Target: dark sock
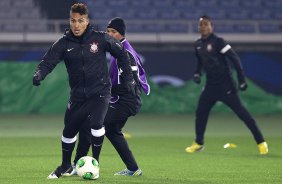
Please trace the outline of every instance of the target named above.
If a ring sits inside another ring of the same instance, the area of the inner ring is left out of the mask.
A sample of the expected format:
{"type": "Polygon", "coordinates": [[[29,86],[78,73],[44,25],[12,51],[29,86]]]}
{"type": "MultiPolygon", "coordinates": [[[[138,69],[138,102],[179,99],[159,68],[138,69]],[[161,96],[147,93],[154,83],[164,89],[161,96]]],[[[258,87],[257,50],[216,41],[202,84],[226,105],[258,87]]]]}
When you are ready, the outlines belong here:
{"type": "Polygon", "coordinates": [[[73,143],[66,143],[62,142],[62,165],[61,163],[62,168],[64,168],[65,169],[70,167],[71,165],[71,158],[73,150],[75,146],[75,142],[73,143]]]}
{"type": "Polygon", "coordinates": [[[76,152],[76,155],[73,163],[76,164],[78,160],[82,157],[87,156],[88,150],[89,152],[90,144],[85,145],[81,145],[79,142],[76,152]]]}
{"type": "Polygon", "coordinates": [[[92,136],[91,139],[92,150],[92,154],[93,158],[95,158],[99,163],[99,157],[101,150],[104,138],[104,134],[103,136],[97,137],[92,136]]]}

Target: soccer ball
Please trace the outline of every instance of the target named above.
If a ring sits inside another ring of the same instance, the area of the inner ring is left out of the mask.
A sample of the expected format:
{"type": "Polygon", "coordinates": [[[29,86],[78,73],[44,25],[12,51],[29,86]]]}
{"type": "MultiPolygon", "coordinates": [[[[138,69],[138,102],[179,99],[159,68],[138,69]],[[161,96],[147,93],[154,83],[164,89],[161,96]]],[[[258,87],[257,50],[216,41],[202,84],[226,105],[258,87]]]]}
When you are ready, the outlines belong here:
{"type": "Polygon", "coordinates": [[[99,165],[97,160],[92,157],[88,156],[84,156],[77,161],[76,165],[76,169],[77,175],[83,178],[83,179],[87,179],[92,180],[99,178],[99,165]]]}

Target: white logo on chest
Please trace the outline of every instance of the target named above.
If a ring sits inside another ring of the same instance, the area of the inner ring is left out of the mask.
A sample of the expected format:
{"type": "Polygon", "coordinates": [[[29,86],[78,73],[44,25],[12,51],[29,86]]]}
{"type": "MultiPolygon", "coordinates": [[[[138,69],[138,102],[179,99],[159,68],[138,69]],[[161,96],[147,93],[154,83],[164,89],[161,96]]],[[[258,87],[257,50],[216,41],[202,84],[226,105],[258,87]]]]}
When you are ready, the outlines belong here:
{"type": "Polygon", "coordinates": [[[213,48],[212,49],[212,44],[208,43],[210,44],[207,44],[207,51],[210,52],[211,52],[213,48]]]}
{"type": "Polygon", "coordinates": [[[92,42],[94,43],[89,45],[92,46],[90,48],[90,52],[94,53],[98,52],[98,43],[92,42]]]}

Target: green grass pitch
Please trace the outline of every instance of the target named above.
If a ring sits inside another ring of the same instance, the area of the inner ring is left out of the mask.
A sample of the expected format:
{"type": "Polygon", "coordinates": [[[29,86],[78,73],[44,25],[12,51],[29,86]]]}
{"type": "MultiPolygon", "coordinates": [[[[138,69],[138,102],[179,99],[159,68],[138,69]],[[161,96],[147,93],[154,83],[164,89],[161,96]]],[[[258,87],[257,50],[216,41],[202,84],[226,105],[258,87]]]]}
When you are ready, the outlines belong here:
{"type": "Polygon", "coordinates": [[[6,184],[11,183],[15,184],[66,183],[70,184],[74,183],[121,184],[127,183],[138,184],[184,184],[188,183],[199,184],[219,184],[223,183],[230,184],[236,183],[257,184],[270,184],[282,183],[282,132],[281,116],[255,116],[262,131],[269,145],[270,153],[266,156],[259,155],[255,142],[249,131],[239,119],[232,114],[228,115],[211,115],[208,125],[205,142],[205,151],[194,154],[188,154],[184,150],[194,139],[194,115],[163,115],[141,114],[129,119],[124,131],[131,134],[132,138],[128,139],[129,144],[143,172],[143,177],[131,177],[113,176],[114,173],[125,168],[120,158],[107,139],[105,139],[100,159],[100,178],[95,181],[87,181],[76,176],[60,178],[55,180],[46,180],[46,176],[61,163],[61,147],[60,139],[63,126],[63,115],[37,116],[1,115],[0,120],[0,184],[6,184]],[[224,150],[223,145],[228,142],[237,144],[238,148],[224,150]]]}

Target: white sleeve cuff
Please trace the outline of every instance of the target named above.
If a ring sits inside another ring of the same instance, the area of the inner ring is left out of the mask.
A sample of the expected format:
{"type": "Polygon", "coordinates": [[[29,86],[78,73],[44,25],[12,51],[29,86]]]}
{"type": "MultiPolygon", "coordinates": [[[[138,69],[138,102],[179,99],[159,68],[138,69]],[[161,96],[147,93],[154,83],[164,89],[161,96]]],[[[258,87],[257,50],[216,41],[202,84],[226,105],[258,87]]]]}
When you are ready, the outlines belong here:
{"type": "Polygon", "coordinates": [[[221,49],[220,53],[223,54],[227,52],[227,51],[231,49],[231,47],[228,43],[224,48],[221,49]]]}

